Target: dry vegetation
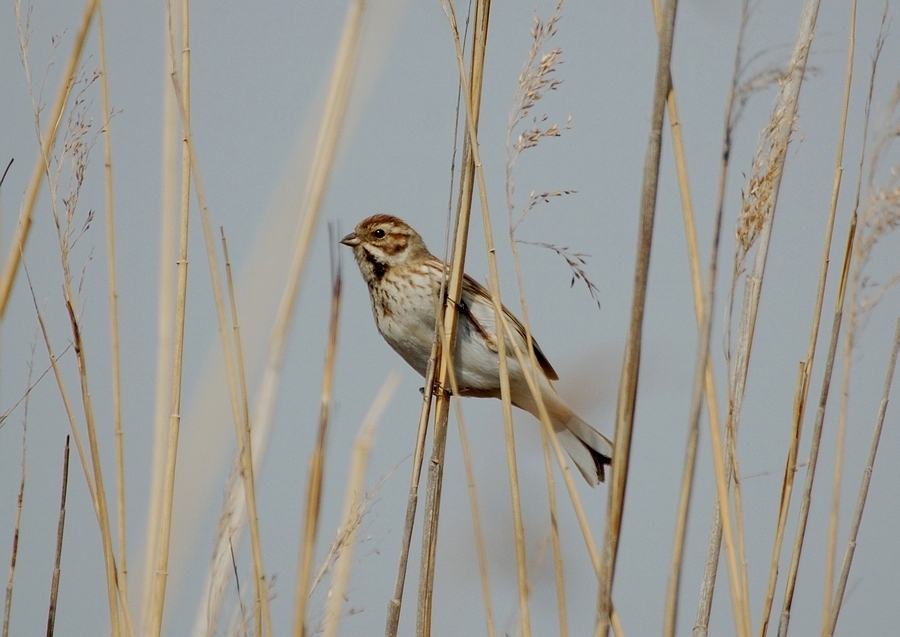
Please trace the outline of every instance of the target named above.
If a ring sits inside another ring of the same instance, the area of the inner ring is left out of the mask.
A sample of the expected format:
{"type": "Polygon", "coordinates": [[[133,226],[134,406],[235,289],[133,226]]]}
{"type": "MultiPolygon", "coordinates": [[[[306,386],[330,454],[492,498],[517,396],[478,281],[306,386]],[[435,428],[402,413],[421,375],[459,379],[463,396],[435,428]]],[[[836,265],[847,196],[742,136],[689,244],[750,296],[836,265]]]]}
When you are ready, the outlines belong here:
{"type": "MultiPolygon", "coordinates": [[[[188,277],[188,230],[191,212],[200,212],[228,381],[236,449],[197,618],[196,634],[275,635],[269,607],[273,583],[258,525],[255,475],[268,441],[295,301],[339,142],[362,31],[362,2],[350,3],[298,219],[298,240],[259,382],[247,379],[239,318],[224,229],[218,249],[191,129],[189,11],[187,2],[169,8],[170,124],[166,136],[185,140],[169,154],[166,178],[181,195],[179,209],[167,206],[165,224],[179,231],[179,254],[170,260],[176,289],[161,291],[160,318],[175,330],[162,342],[157,439],[149,505],[125,492],[123,449],[128,435],[121,423],[111,141],[116,125],[108,102],[100,6],[89,1],[74,40],[53,105],[47,106],[29,63],[29,11],[16,3],[22,60],[34,110],[37,161],[0,280],[0,320],[14,284],[31,288],[39,340],[25,384],[29,389],[51,371],[56,381],[99,529],[112,635],[161,634],[166,598],[180,424],[186,298],[194,281],[188,277]],[[99,162],[101,137],[106,171],[108,262],[116,457],[102,460],[91,394],[108,390],[92,385],[89,368],[101,364],[82,338],[80,283],[92,274],[89,252],[72,250],[97,221],[78,199],[91,162],[99,162]],[[27,243],[37,192],[46,187],[58,240],[61,294],[45,302],[37,299],[27,266],[27,243]],[[136,588],[127,565],[126,507],[147,507],[149,520],[143,588],[136,588]],[[236,551],[248,526],[253,586],[240,582],[236,551]],[[44,303],[64,304],[67,332],[47,324],[44,303]],[[99,27],[100,61],[84,62],[87,33],[99,27]],[[226,606],[227,591],[234,584],[238,591],[233,609],[226,606]],[[102,467],[116,466],[113,478],[102,467]],[[144,589],[143,600],[129,592],[144,589]]],[[[780,501],[771,503],[778,520],[770,565],[747,565],[737,440],[770,239],[784,167],[796,129],[798,105],[814,31],[817,2],[808,1],[786,70],[769,67],[748,76],[743,35],[753,7],[744,2],[723,136],[723,151],[710,265],[705,279],[701,269],[680,126],[671,127],[690,255],[698,330],[696,371],[664,623],[666,635],[675,635],[679,603],[690,597],[682,583],[685,535],[695,477],[702,412],[708,412],[717,498],[694,635],[707,635],[723,541],[735,635],[745,636],[787,633],[822,432],[834,365],[841,365],[838,443],[832,471],[832,497],[822,635],[832,635],[837,624],[885,415],[900,334],[895,338],[870,454],[853,511],[845,557],[838,567],[843,452],[854,347],[867,319],[900,279],[900,273],[877,281],[868,268],[900,221],[900,176],[890,157],[900,130],[900,88],[858,162],[857,209],[845,234],[839,229],[838,262],[829,264],[840,187],[855,43],[852,20],[843,117],[835,167],[835,180],[807,358],[801,363],[780,501]],[[727,381],[715,378],[710,345],[720,244],[732,135],[748,99],[777,82],[780,94],[752,163],[734,231],[734,255],[726,317],[727,381]],[[836,296],[827,358],[814,361],[826,293],[836,296]],[[823,374],[808,455],[802,434],[813,371],[823,374]],[[788,573],[779,574],[786,524],[799,505],[788,573]],[[749,596],[750,581],[767,582],[767,594],[757,616],[749,596]],[[800,501],[792,488],[800,461],[809,456],[800,501]],[[773,611],[779,584],[784,584],[784,602],[773,611]],[[715,394],[724,387],[724,407],[715,394]]],[[[395,590],[388,601],[387,637],[396,637],[401,613],[416,614],[416,635],[431,635],[437,538],[448,416],[454,400],[468,483],[487,633],[530,636],[536,562],[552,559],[559,635],[567,636],[569,622],[558,508],[572,506],[597,583],[596,636],[629,634],[627,618],[616,614],[614,580],[631,446],[664,119],[678,123],[676,88],[669,71],[676,0],[655,7],[661,43],[641,209],[634,304],[618,401],[615,453],[603,542],[595,539],[567,464],[543,409],[542,434],[549,507],[549,531],[538,554],[529,557],[524,530],[508,383],[503,388],[504,420],[516,556],[517,606],[503,628],[496,626],[480,511],[463,416],[456,394],[452,367],[444,357],[455,337],[457,304],[448,301],[436,331],[424,398],[415,449],[395,590]],[[418,596],[403,596],[429,431],[433,450],[427,473],[418,596]],[[570,503],[558,502],[560,476],[570,503]]],[[[386,380],[360,430],[349,471],[342,521],[320,566],[313,560],[323,541],[319,527],[341,297],[341,271],[335,259],[318,428],[308,463],[303,528],[284,531],[300,537],[292,635],[336,634],[346,613],[345,594],[358,532],[375,492],[363,489],[373,432],[398,382],[394,375],[386,380]]],[[[562,50],[553,43],[563,12],[562,0],[548,19],[535,18],[532,39],[509,116],[505,190],[511,254],[518,263],[518,244],[531,244],[555,251],[596,301],[598,288],[588,277],[584,255],[576,249],[520,238],[532,211],[574,190],[532,191],[517,210],[515,170],[519,156],[564,133],[570,126],[535,114],[547,95],[561,86],[562,50]]],[[[471,35],[463,32],[453,2],[441,2],[456,49],[461,90],[462,146],[458,198],[449,231],[452,241],[447,298],[459,298],[473,196],[479,196],[494,305],[499,308],[500,288],[485,180],[477,140],[489,3],[476,1],[471,35]]],[[[14,528],[2,637],[16,608],[16,570],[31,567],[16,560],[25,485],[24,453],[19,499],[1,518],[14,528]]],[[[48,633],[52,635],[66,512],[67,441],[48,633]]],[[[523,362],[534,355],[520,268],[519,296],[530,348],[505,352],[523,362]]],[[[869,113],[885,29],[873,56],[864,138],[869,139],[869,113]]],[[[28,422],[27,390],[4,412],[0,427],[15,412],[28,422]]],[[[504,339],[497,340],[505,371],[504,339]]]]}

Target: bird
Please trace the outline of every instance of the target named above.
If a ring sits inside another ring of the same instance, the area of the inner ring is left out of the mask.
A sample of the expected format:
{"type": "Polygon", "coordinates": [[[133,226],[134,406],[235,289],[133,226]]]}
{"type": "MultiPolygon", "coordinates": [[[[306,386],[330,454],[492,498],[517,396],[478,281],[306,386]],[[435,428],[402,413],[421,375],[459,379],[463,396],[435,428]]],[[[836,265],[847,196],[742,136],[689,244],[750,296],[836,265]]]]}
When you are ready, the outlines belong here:
{"type": "MultiPolygon", "coordinates": [[[[434,338],[438,295],[449,266],[431,253],[420,235],[403,220],[389,214],[376,214],[361,221],[339,242],[351,248],[368,290],[377,329],[387,343],[420,375],[425,376],[434,338]]],[[[495,313],[490,293],[472,277],[464,275],[458,310],[458,323],[453,362],[458,394],[462,396],[499,398],[501,394],[495,313]]],[[[531,340],[538,367],[537,380],[555,435],[589,485],[593,487],[604,481],[604,467],[611,464],[613,443],[574,412],[559,395],[550,383],[559,377],[535,340],[531,340]]],[[[539,418],[538,406],[526,381],[526,372],[515,358],[510,338],[505,339],[511,399],[513,405],[539,418]]],[[[526,331],[522,323],[504,306],[502,310],[519,348],[527,353],[526,331]]]]}

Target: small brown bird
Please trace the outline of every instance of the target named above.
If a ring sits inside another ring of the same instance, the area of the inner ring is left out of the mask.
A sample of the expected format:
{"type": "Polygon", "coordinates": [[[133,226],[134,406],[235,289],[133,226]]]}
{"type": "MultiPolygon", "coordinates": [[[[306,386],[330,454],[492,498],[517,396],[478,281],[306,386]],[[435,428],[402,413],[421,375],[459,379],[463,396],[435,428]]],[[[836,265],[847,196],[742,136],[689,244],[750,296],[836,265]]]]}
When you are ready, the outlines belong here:
{"type": "MultiPolygon", "coordinates": [[[[378,214],[363,220],[340,243],[351,247],[368,288],[377,329],[392,348],[421,375],[425,375],[434,335],[436,300],[447,265],[430,253],[419,234],[403,221],[390,215],[378,214]]],[[[463,284],[454,357],[454,369],[460,396],[500,397],[499,361],[497,352],[495,315],[490,295],[482,285],[466,274],[463,284]]],[[[573,412],[553,388],[550,381],[557,380],[558,376],[537,344],[533,341],[535,356],[540,368],[537,376],[543,400],[551,419],[556,436],[589,484],[595,486],[604,479],[604,465],[611,464],[612,442],[573,412]]],[[[505,339],[512,404],[538,417],[537,405],[526,382],[524,371],[514,356],[510,340],[505,339]]],[[[527,351],[525,328],[504,306],[503,311],[522,351],[527,351]]]]}

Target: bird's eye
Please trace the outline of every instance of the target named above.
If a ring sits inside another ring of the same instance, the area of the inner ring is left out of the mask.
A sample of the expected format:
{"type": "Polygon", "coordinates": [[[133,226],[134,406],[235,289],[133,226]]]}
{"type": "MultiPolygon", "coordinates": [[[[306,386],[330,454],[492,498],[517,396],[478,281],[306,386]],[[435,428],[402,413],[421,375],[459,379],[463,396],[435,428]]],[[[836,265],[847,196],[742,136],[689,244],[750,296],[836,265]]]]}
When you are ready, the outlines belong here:
{"type": "Polygon", "coordinates": [[[383,229],[379,228],[380,229],[376,229],[373,233],[374,237],[378,239],[383,238],[384,238],[385,234],[385,232],[383,229]]]}

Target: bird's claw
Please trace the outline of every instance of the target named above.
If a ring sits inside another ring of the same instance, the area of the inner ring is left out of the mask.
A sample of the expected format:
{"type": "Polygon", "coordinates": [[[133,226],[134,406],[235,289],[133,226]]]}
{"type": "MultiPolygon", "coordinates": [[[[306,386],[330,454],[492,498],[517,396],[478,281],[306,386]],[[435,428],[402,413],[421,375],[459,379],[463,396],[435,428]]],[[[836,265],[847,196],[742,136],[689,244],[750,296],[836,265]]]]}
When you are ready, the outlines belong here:
{"type": "MultiPolygon", "coordinates": [[[[436,382],[433,389],[433,396],[440,396],[442,392],[441,388],[440,388],[436,382]]],[[[447,397],[452,396],[452,392],[449,388],[442,391],[447,397]]],[[[425,395],[425,388],[420,386],[419,390],[420,394],[425,395]]]]}

